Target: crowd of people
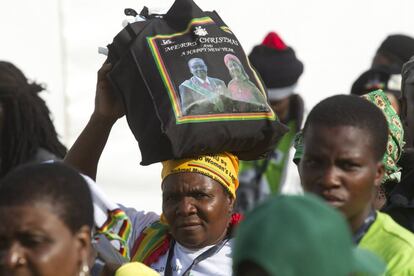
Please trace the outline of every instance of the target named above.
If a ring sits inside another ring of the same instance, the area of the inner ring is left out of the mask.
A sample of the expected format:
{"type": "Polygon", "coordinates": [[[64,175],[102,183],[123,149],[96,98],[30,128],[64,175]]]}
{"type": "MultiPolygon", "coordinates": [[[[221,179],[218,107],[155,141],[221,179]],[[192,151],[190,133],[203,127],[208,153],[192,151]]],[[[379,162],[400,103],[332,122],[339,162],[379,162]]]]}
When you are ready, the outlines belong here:
{"type": "MultiPolygon", "coordinates": [[[[304,68],[294,51],[273,31],[249,55],[250,62],[260,75],[267,88],[267,100],[278,117],[289,129],[266,159],[242,162],[231,152],[204,154],[190,158],[163,161],[161,174],[162,214],[134,209],[113,201],[95,182],[99,161],[114,124],[125,115],[123,102],[115,95],[107,76],[112,67],[106,61],[98,72],[94,111],[79,137],[68,151],[59,140],[45,103],[38,95],[45,87],[28,80],[18,68],[9,62],[0,61],[0,213],[4,219],[0,226],[0,275],[72,276],[77,275],[157,275],[176,276],[203,275],[314,276],[379,275],[414,276],[414,161],[413,157],[414,57],[414,39],[404,35],[392,35],[386,38],[376,53],[371,68],[362,74],[352,86],[350,95],[336,95],[323,100],[306,115],[303,101],[295,89],[304,68]]],[[[179,86],[181,103],[187,112],[204,112],[189,108],[192,102],[205,99],[212,87],[225,87],[231,99],[259,105],[265,100],[235,55],[227,54],[223,60],[232,78],[228,84],[207,75],[207,66],[201,58],[189,59],[188,66],[193,76],[179,86]]],[[[226,102],[214,102],[216,110],[224,110],[226,102]]]]}

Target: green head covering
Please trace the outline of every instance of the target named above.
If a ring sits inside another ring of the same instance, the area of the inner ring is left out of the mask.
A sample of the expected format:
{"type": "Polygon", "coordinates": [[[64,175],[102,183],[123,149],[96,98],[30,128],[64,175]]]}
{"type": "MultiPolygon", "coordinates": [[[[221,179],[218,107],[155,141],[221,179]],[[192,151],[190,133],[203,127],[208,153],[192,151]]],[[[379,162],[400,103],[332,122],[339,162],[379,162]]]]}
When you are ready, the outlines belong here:
{"type": "MultiPolygon", "coordinates": [[[[399,182],[401,177],[401,168],[396,164],[400,158],[403,151],[404,141],[404,132],[401,120],[391,104],[385,93],[381,90],[377,90],[361,96],[374,104],[383,111],[384,114],[388,123],[389,130],[387,148],[383,158],[383,162],[385,167],[385,173],[382,182],[391,181],[395,181],[399,182]]],[[[302,131],[296,134],[294,145],[296,151],[293,160],[297,165],[302,158],[304,146],[302,131]]]]}
{"type": "Polygon", "coordinates": [[[388,98],[385,93],[381,90],[377,90],[361,96],[369,101],[374,104],[383,111],[384,114],[388,123],[389,131],[388,137],[387,148],[383,158],[383,162],[385,166],[385,172],[384,177],[382,182],[391,181],[395,181],[399,182],[401,177],[401,168],[396,164],[400,158],[403,151],[404,141],[404,132],[403,128],[402,123],[398,115],[392,106],[388,98]]]}
{"type": "Polygon", "coordinates": [[[233,252],[233,272],[238,276],[238,266],[244,261],[253,262],[264,270],[271,276],[333,276],[347,276],[353,273],[366,273],[362,275],[381,275],[386,266],[375,256],[367,251],[356,248],[353,243],[348,225],[342,215],[313,195],[295,196],[280,195],[271,198],[246,215],[246,217],[239,226],[237,230],[233,252]]]}

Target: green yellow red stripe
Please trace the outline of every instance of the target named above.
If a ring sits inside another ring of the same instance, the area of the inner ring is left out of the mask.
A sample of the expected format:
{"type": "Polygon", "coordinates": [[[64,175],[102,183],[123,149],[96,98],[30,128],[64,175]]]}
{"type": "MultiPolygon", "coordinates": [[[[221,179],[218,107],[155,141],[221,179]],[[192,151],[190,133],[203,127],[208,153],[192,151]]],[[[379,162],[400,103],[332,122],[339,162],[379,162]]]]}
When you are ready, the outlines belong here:
{"type": "Polygon", "coordinates": [[[163,61],[161,58],[158,48],[155,43],[155,39],[147,38],[148,41],[150,45],[150,48],[156,62],[157,67],[160,73],[161,73],[161,77],[166,88],[167,89],[170,100],[173,104],[173,108],[175,116],[177,117],[181,117],[181,111],[179,107],[179,101],[177,97],[177,93],[171,92],[175,90],[171,81],[167,74],[167,70],[163,61]]]}

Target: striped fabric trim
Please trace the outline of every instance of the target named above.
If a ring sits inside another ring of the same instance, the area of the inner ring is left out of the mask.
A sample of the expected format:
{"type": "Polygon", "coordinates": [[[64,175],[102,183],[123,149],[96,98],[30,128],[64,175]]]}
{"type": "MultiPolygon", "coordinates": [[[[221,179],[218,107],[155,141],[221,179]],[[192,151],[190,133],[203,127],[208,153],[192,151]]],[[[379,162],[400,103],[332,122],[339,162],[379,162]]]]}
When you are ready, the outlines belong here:
{"type": "Polygon", "coordinates": [[[118,241],[119,243],[118,248],[117,248],[121,255],[125,257],[129,258],[128,240],[131,232],[131,222],[129,218],[123,210],[119,209],[115,209],[110,211],[108,209],[107,219],[105,223],[99,228],[97,228],[97,233],[105,235],[110,241],[118,241]]]}
{"type": "Polygon", "coordinates": [[[155,262],[163,255],[168,251],[170,244],[170,237],[168,231],[168,225],[159,221],[156,221],[145,229],[141,234],[135,243],[131,253],[132,258],[131,261],[136,261],[141,262],[149,266],[150,265],[155,262]]]}

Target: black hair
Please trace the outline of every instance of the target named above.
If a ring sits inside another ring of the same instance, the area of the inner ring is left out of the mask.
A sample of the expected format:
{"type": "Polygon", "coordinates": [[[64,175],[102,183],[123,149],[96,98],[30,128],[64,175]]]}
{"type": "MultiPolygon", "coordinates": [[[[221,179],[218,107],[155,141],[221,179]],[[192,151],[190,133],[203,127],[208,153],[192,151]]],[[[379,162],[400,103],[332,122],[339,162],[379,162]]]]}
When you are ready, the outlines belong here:
{"type": "Polygon", "coordinates": [[[309,114],[305,123],[303,134],[306,138],[306,132],[309,127],[314,125],[331,127],[342,126],[350,126],[366,130],[370,135],[371,143],[374,154],[378,161],[382,159],[386,150],[386,146],[388,138],[388,125],[385,117],[382,111],[372,103],[364,99],[354,95],[336,95],[323,100],[314,107],[309,114]]]}
{"type": "Polygon", "coordinates": [[[55,129],[50,117],[50,112],[45,102],[38,94],[45,88],[35,82],[29,82],[22,72],[15,66],[8,62],[0,61],[0,107],[3,111],[0,142],[1,146],[0,152],[1,156],[0,173],[0,177],[4,175],[13,168],[19,165],[33,160],[38,150],[41,148],[45,149],[59,158],[63,158],[67,151],[65,147],[59,140],[55,129]]]}
{"type": "Polygon", "coordinates": [[[51,211],[59,217],[71,231],[72,233],[76,233],[82,226],[87,225],[92,229],[94,223],[93,218],[93,207],[91,193],[85,179],[75,170],[61,163],[56,163],[28,164],[13,170],[0,181],[0,208],[8,206],[31,206],[37,203],[44,203],[52,205],[51,211]]]}

